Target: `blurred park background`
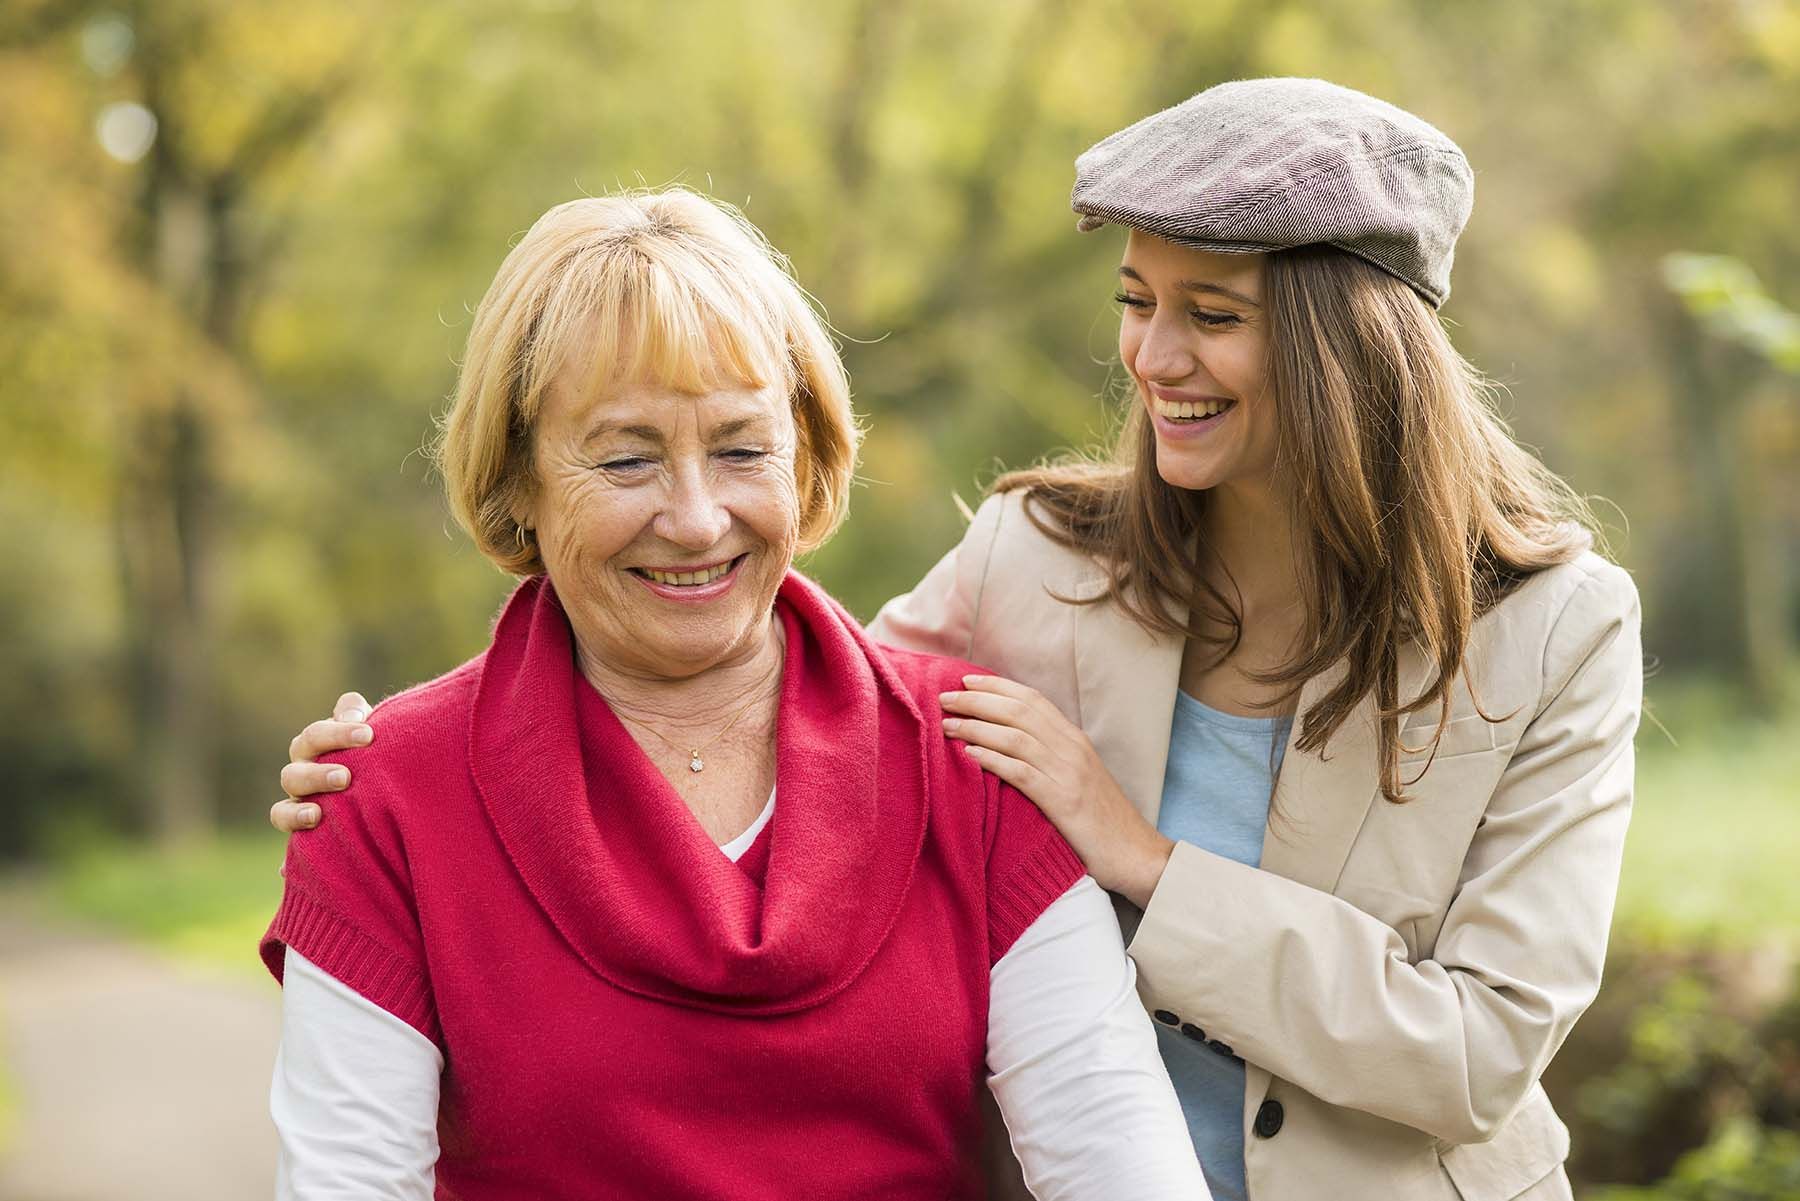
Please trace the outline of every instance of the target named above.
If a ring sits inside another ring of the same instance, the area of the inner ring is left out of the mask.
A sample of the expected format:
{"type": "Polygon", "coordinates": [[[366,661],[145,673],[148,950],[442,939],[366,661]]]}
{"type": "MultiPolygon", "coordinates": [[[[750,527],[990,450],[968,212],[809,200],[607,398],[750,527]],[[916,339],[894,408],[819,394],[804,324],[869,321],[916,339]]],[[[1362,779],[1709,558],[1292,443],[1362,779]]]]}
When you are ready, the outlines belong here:
{"type": "Polygon", "coordinates": [[[290,735],[350,686],[378,698],[475,652],[508,585],[453,528],[420,448],[449,391],[472,308],[511,242],[552,203],[624,185],[681,181],[739,204],[786,253],[839,332],[870,434],[849,526],[808,567],[865,618],[954,543],[968,502],[998,470],[1104,437],[1110,425],[1117,231],[1078,236],[1066,203],[1074,155],[1106,133],[1222,79],[1263,74],[1319,75],[1381,95],[1437,123],[1470,153],[1479,189],[1444,315],[1461,350],[1508,387],[1507,414],[1521,437],[1599,504],[1613,550],[1643,590],[1651,676],[1634,821],[1606,988],[1547,1081],[1575,1136],[1571,1169],[1585,1198],[1800,1198],[1800,685],[1793,654],[1800,618],[1800,5],[1788,0],[1210,0],[1167,4],[1097,0],[685,0],[656,4],[568,0],[0,2],[0,789],[0,1196],[36,1201],[266,1192],[271,1146],[264,1100],[278,1002],[252,951],[277,897],[280,846],[263,821],[290,735]]]}

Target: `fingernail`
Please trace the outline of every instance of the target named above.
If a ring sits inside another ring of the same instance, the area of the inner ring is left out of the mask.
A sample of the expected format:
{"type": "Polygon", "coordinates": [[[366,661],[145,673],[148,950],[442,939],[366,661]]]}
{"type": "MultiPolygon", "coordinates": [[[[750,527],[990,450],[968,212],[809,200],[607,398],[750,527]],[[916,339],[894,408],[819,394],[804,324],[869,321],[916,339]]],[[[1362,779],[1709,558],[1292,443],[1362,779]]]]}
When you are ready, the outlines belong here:
{"type": "Polygon", "coordinates": [[[361,708],[354,708],[347,711],[343,716],[343,720],[354,722],[361,722],[366,720],[368,715],[367,711],[361,708]]]}
{"type": "Polygon", "coordinates": [[[299,813],[300,822],[308,827],[314,825],[320,820],[320,809],[315,805],[307,805],[302,807],[299,813]]]}
{"type": "Polygon", "coordinates": [[[960,719],[954,718],[946,718],[943,722],[943,728],[947,731],[952,731],[960,727],[960,719]]]}
{"type": "Polygon", "coordinates": [[[346,769],[340,768],[334,768],[329,770],[326,777],[327,783],[334,787],[343,787],[348,783],[349,775],[346,769]]]}
{"type": "Polygon", "coordinates": [[[373,732],[371,727],[364,725],[351,730],[351,742],[360,745],[366,745],[372,741],[373,732]]]}
{"type": "Polygon", "coordinates": [[[947,691],[940,693],[940,700],[944,702],[948,702],[953,700],[962,694],[957,691],[947,691]]]}

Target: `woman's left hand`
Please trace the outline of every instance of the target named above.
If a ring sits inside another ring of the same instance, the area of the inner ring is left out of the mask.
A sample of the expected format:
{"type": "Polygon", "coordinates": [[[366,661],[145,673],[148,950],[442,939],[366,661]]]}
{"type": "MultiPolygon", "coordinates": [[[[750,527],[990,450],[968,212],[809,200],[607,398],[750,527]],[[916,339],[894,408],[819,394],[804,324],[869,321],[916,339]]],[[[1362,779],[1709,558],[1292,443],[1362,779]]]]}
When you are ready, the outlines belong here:
{"type": "Polygon", "coordinates": [[[982,766],[1032,800],[1072,846],[1091,876],[1102,886],[1146,908],[1175,844],[1154,828],[1123,794],[1083,731],[1035,689],[1001,677],[972,675],[963,678],[965,691],[941,693],[945,734],[968,744],[968,752],[982,766]]]}

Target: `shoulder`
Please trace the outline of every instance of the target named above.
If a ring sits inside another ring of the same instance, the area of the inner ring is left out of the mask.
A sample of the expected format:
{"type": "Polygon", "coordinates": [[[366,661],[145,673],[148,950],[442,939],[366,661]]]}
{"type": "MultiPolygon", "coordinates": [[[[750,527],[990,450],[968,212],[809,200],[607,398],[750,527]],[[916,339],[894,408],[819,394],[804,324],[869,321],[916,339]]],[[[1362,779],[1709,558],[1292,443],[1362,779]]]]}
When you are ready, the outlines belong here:
{"type": "Polygon", "coordinates": [[[333,956],[371,941],[384,950],[370,960],[391,963],[416,957],[418,942],[414,872],[422,847],[441,847],[440,831],[467,831],[467,814],[457,811],[458,796],[474,796],[468,770],[468,714],[483,660],[480,656],[446,674],[382,700],[369,716],[376,735],[370,745],[320,757],[349,767],[351,784],[340,792],[318,796],[323,818],[317,827],[289,838],[284,866],[285,900],[269,937],[294,946],[329,973],[355,986],[357,966],[333,956]]]}
{"type": "Polygon", "coordinates": [[[1626,570],[1589,549],[1570,560],[1544,569],[1527,578],[1495,607],[1483,620],[1508,628],[1515,636],[1528,630],[1538,632],[1547,640],[1554,631],[1619,622],[1636,616],[1639,606],[1636,585],[1626,570]]]}
{"type": "Polygon", "coordinates": [[[877,644],[898,686],[919,708],[928,719],[936,715],[939,706],[938,694],[944,691],[961,689],[963,677],[970,674],[987,674],[984,669],[963,659],[885,644],[877,644]]]}
{"type": "Polygon", "coordinates": [[[969,561],[965,569],[973,574],[964,584],[976,599],[977,623],[993,630],[996,621],[1023,630],[1047,613],[1067,609],[1071,600],[1091,598],[1108,584],[1105,568],[1088,554],[1059,540],[1050,532],[1052,519],[1034,500],[1030,489],[1018,489],[990,496],[979,509],[965,539],[963,554],[969,561]]]}
{"type": "Polygon", "coordinates": [[[396,693],[378,702],[370,716],[370,723],[399,734],[418,735],[433,733],[443,722],[465,716],[472,702],[486,656],[484,652],[444,674],[396,693]]]}
{"type": "Polygon", "coordinates": [[[1639,659],[1640,602],[1634,581],[1626,570],[1589,549],[1570,560],[1539,571],[1518,586],[1477,623],[1474,652],[1491,664],[1511,663],[1520,673],[1529,672],[1540,689],[1553,688],[1603,648],[1616,647],[1621,662],[1639,659]]]}
{"type": "Polygon", "coordinates": [[[989,550],[988,568],[1010,569],[1020,565],[1028,565],[1086,579],[1098,573],[1101,568],[1090,556],[1056,538],[1050,531],[1052,519],[1035,499],[1031,488],[1020,488],[991,495],[977,512],[967,537],[989,550]]]}
{"type": "Polygon", "coordinates": [[[352,785],[341,796],[359,803],[359,808],[372,805],[391,811],[420,784],[439,785],[446,774],[466,770],[470,714],[485,658],[483,653],[440,676],[381,700],[367,719],[375,734],[371,745],[321,756],[321,761],[342,763],[352,771],[352,785]]]}
{"type": "Polygon", "coordinates": [[[998,780],[975,763],[974,759],[955,750],[959,744],[942,732],[940,693],[962,689],[964,676],[975,674],[993,674],[990,670],[963,659],[946,655],[878,644],[877,648],[889,682],[915,710],[926,729],[934,754],[939,746],[951,751],[942,761],[948,770],[943,782],[958,792],[985,791],[989,804],[993,801],[998,780]]]}
{"type": "Polygon", "coordinates": [[[1040,526],[1026,490],[1018,489],[989,496],[974,514],[959,541],[912,590],[888,602],[868,627],[872,636],[882,643],[958,654],[989,662],[1003,672],[1019,638],[1042,638],[1044,625],[1066,606],[1057,599],[1093,594],[1095,581],[1104,579],[1102,571],[1082,554],[1060,543],[1040,526]]]}

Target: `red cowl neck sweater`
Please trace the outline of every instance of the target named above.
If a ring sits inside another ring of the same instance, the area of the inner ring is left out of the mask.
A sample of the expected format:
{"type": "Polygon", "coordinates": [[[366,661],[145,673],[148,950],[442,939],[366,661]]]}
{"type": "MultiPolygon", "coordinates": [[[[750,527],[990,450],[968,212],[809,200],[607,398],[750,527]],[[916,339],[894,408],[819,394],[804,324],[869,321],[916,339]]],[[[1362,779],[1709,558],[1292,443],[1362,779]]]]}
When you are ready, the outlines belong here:
{"type": "Polygon", "coordinates": [[[335,757],[353,769],[353,788],[329,799],[321,828],[289,840],[284,898],[261,948],[278,979],[285,944],[436,1042],[444,1055],[437,1196],[464,1198],[920,1199],[980,1196],[977,1150],[990,966],[1083,868],[1030,802],[983,772],[940,732],[936,697],[970,668],[954,661],[876,646],[816,585],[790,573],[776,601],[788,640],[777,735],[778,813],[740,865],[725,857],[577,669],[568,622],[547,580],[528,579],[507,603],[485,654],[376,708],[374,745],[335,757]]]}

